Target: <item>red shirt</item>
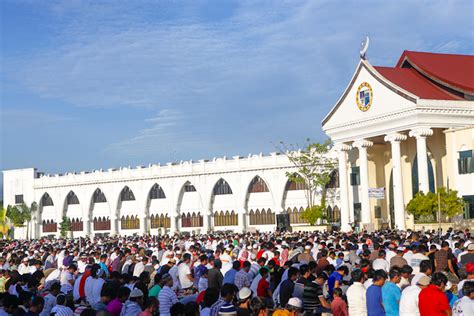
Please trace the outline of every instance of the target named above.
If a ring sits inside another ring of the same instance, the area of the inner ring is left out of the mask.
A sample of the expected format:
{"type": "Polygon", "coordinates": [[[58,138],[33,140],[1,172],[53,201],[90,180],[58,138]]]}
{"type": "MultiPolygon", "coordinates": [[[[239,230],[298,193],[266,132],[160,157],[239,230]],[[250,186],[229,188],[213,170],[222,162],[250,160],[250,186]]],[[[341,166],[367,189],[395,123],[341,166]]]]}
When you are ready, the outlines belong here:
{"type": "Polygon", "coordinates": [[[258,282],[257,291],[257,296],[260,297],[267,297],[267,291],[269,288],[269,284],[267,280],[263,278],[258,282]]]}
{"type": "Polygon", "coordinates": [[[419,295],[419,308],[421,316],[445,316],[444,310],[450,310],[450,306],[446,295],[437,286],[430,284],[429,286],[421,291],[419,295]]]}

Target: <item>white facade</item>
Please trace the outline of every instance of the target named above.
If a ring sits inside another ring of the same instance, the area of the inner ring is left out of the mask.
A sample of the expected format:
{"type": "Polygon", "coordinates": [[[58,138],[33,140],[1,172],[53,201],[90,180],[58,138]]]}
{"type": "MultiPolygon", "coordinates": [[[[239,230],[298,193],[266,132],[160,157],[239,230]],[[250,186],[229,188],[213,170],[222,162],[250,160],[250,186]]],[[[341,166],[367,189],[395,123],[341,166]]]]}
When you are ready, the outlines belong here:
{"type": "MultiPolygon", "coordinates": [[[[467,202],[467,208],[472,208],[472,197],[474,197],[474,173],[459,174],[458,169],[459,154],[463,152],[472,154],[474,147],[474,102],[471,94],[465,92],[451,96],[452,91],[435,85],[430,78],[424,78],[418,73],[416,79],[425,81],[414,84],[403,77],[389,77],[393,69],[383,72],[385,67],[373,67],[367,60],[361,59],[352,79],[340,99],[323,121],[323,129],[335,144],[335,148],[338,152],[341,214],[341,228],[348,231],[354,223],[367,228],[379,228],[390,226],[400,229],[414,228],[414,219],[406,211],[406,206],[412,197],[416,187],[423,192],[433,191],[440,187],[448,187],[457,191],[467,202]],[[423,95],[433,94],[446,95],[451,99],[424,98],[397,85],[387,78],[397,79],[402,84],[412,85],[414,90],[423,95]],[[360,90],[370,89],[370,102],[367,107],[360,107],[360,90]],[[370,189],[381,189],[385,191],[384,196],[376,198],[369,195],[370,189]],[[356,184],[351,181],[355,169],[358,173],[356,184]],[[417,84],[424,84],[423,89],[417,84]]],[[[403,69],[393,68],[411,81],[414,77],[414,70],[403,69]]],[[[465,226],[472,226],[472,222],[464,221],[465,226]]],[[[471,219],[470,215],[464,219],[471,219]]]]}
{"type": "MultiPolygon", "coordinates": [[[[59,224],[64,215],[83,223],[82,229],[74,232],[74,236],[101,234],[116,234],[129,235],[134,234],[185,231],[233,230],[238,231],[257,229],[263,231],[270,231],[276,228],[275,216],[290,209],[299,210],[307,206],[304,190],[286,190],[288,180],[285,172],[296,172],[295,168],[285,155],[273,153],[269,156],[255,155],[244,158],[236,156],[231,159],[219,158],[208,161],[201,160],[197,162],[187,161],[178,164],[152,165],[145,167],[110,169],[106,171],[99,170],[61,175],[44,175],[31,168],[4,171],[4,205],[15,205],[15,196],[22,196],[23,202],[29,205],[35,201],[39,206],[39,210],[33,217],[32,236],[54,235],[59,234],[59,227],[53,231],[44,231],[43,223],[59,224]],[[254,218],[249,215],[263,210],[268,211],[267,224],[256,224],[254,218]],[[231,194],[214,194],[214,189],[218,182],[227,184],[230,188],[231,194]],[[137,219],[139,224],[132,225],[133,229],[124,229],[124,224],[121,220],[128,217],[137,219]],[[263,184],[264,192],[249,192],[252,184],[258,179],[263,184]],[[150,191],[157,184],[164,194],[158,198],[151,198],[150,191]],[[161,227],[166,225],[152,223],[155,217],[168,218],[169,228],[161,227]],[[135,200],[120,197],[125,188],[130,188],[135,200]],[[195,217],[190,228],[181,217],[188,214],[195,217]],[[94,202],[94,193],[99,191],[103,193],[104,200],[94,202]],[[213,215],[222,213],[226,219],[217,220],[213,215]],[[109,224],[97,224],[101,219],[110,220],[109,224]],[[195,191],[188,192],[193,186],[195,191]],[[203,219],[196,218],[199,214],[203,219]]],[[[338,206],[336,192],[330,202],[330,207],[338,206]]]]}

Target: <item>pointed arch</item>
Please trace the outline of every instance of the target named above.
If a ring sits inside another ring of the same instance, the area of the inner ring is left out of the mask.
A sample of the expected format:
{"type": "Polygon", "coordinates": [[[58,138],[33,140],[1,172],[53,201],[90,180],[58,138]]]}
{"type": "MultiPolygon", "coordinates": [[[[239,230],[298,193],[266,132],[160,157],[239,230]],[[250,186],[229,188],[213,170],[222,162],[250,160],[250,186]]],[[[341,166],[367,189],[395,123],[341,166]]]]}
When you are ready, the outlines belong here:
{"type": "Polygon", "coordinates": [[[230,186],[227,181],[226,181],[222,178],[220,178],[214,186],[213,190],[213,194],[216,195],[220,195],[233,194],[232,190],[230,186]]]}
{"type": "Polygon", "coordinates": [[[94,192],[92,198],[92,202],[93,204],[98,203],[106,203],[107,201],[105,194],[104,194],[100,188],[97,188],[94,192]]]}
{"type": "Polygon", "coordinates": [[[41,198],[40,201],[40,207],[50,206],[54,206],[53,200],[52,199],[50,195],[49,195],[46,191],[41,198]]]}
{"type": "Polygon", "coordinates": [[[66,206],[69,205],[73,205],[80,204],[77,196],[72,190],[67,194],[66,199],[66,206]]]}
{"type": "Polygon", "coordinates": [[[250,193],[256,193],[269,192],[268,186],[266,182],[259,176],[258,175],[254,177],[250,183],[247,192],[250,193]]]}
{"type": "Polygon", "coordinates": [[[333,215],[333,211],[331,207],[332,206],[328,206],[325,213],[326,218],[327,222],[332,223],[334,220],[333,215]]]}
{"type": "Polygon", "coordinates": [[[249,212],[249,224],[251,225],[255,225],[255,213],[253,209],[252,208],[249,212]]]}
{"type": "Polygon", "coordinates": [[[294,181],[290,179],[288,179],[286,184],[285,187],[285,191],[304,190],[308,189],[306,183],[304,179],[301,175],[297,173],[293,173],[292,177],[299,179],[297,180],[299,181],[294,181]]]}
{"type": "Polygon", "coordinates": [[[133,191],[127,186],[125,186],[122,190],[120,194],[120,200],[121,202],[126,201],[134,201],[135,199],[135,197],[133,191]]]}
{"type": "Polygon", "coordinates": [[[152,199],[165,199],[166,197],[166,196],[163,189],[162,188],[159,184],[155,183],[152,187],[149,192],[148,198],[151,200],[152,199]]]}
{"type": "Polygon", "coordinates": [[[330,176],[329,174],[330,179],[328,183],[325,186],[326,189],[333,188],[339,188],[339,170],[337,169],[333,169],[335,170],[331,171],[330,176]]]}

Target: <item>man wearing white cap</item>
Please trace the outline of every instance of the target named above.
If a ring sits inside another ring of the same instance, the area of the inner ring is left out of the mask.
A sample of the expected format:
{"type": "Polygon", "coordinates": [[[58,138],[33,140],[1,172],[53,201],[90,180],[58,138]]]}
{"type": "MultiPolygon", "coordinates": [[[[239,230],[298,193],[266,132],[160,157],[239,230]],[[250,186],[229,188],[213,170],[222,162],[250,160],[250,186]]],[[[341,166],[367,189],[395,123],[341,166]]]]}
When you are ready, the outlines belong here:
{"type": "Polygon", "coordinates": [[[143,293],[140,289],[136,288],[134,288],[131,292],[129,298],[125,303],[122,308],[120,315],[121,316],[138,316],[142,311],[143,298],[144,294],[143,293]]]}
{"type": "Polygon", "coordinates": [[[417,284],[409,286],[403,290],[401,296],[399,305],[401,310],[399,310],[400,316],[415,316],[420,315],[418,304],[418,300],[419,294],[423,288],[427,287],[430,283],[430,278],[424,274],[417,282],[417,284]]]}
{"type": "Polygon", "coordinates": [[[280,308],[274,311],[273,316],[295,316],[301,313],[303,307],[303,303],[302,302],[299,298],[293,297],[288,300],[288,302],[285,309],[280,308]]]}

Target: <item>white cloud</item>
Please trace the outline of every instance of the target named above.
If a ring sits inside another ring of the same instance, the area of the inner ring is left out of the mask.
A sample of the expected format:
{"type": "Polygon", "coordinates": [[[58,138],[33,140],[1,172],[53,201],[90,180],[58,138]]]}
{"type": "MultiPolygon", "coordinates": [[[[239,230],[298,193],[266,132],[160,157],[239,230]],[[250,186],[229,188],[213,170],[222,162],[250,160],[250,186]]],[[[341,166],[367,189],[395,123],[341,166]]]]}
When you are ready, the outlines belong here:
{"type": "Polygon", "coordinates": [[[5,61],[3,69],[40,98],[62,101],[78,107],[128,108],[142,109],[159,114],[144,121],[144,126],[133,134],[108,146],[107,152],[155,154],[162,148],[176,148],[193,151],[200,146],[209,146],[209,150],[226,147],[230,138],[235,148],[245,148],[258,137],[267,143],[278,141],[283,134],[303,139],[319,130],[319,122],[337,99],[350,78],[358,57],[358,45],[363,36],[370,34],[372,42],[368,52],[369,61],[375,64],[393,65],[403,49],[439,50],[456,51],[471,45],[473,34],[450,38],[466,25],[472,26],[472,4],[449,2],[398,2],[268,1],[239,1],[223,19],[209,20],[198,13],[201,2],[180,3],[136,1],[87,2],[81,1],[55,1],[50,6],[61,25],[53,46],[28,56],[21,56],[5,61]],[[299,132],[287,120],[291,116],[298,125],[299,132]]]}

